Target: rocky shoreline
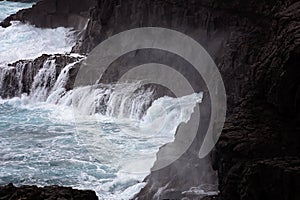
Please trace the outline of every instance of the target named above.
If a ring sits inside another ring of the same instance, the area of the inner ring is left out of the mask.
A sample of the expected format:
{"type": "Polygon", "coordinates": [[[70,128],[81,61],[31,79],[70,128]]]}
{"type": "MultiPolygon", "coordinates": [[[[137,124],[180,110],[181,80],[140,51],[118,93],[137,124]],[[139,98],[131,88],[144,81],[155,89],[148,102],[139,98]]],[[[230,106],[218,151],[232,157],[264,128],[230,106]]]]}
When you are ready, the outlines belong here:
{"type": "MultiPolygon", "coordinates": [[[[84,29],[89,17],[89,9],[96,5],[96,0],[87,0],[83,1],[77,0],[71,1],[47,0],[45,1],[39,1],[31,8],[21,10],[16,13],[8,17],[0,23],[0,26],[7,27],[11,25],[10,21],[20,21],[24,23],[28,22],[36,26],[36,27],[45,28],[70,27],[76,30],[80,30],[84,29]]],[[[37,2],[35,1],[26,1],[29,2],[37,2]]]]}
{"type": "MultiPolygon", "coordinates": [[[[4,20],[1,26],[8,26],[11,20],[17,20],[30,23],[39,27],[50,28],[61,26],[72,27],[81,32],[80,38],[73,50],[78,53],[89,53],[95,46],[108,37],[122,31],[132,28],[147,26],[156,26],[174,29],[187,34],[203,45],[215,61],[223,77],[228,99],[228,107],[226,123],[219,141],[211,156],[205,159],[211,160],[212,166],[218,173],[218,179],[220,194],[218,199],[227,200],[277,200],[296,200],[300,198],[300,194],[297,189],[300,185],[300,126],[300,73],[299,69],[300,45],[300,3],[294,0],[282,1],[253,0],[249,1],[230,0],[225,2],[220,0],[210,0],[191,1],[177,0],[173,1],[167,0],[144,1],[138,0],[125,0],[119,1],[101,0],[79,1],[77,5],[73,0],[67,0],[61,5],[58,0],[43,0],[32,8],[20,11],[4,20]],[[79,2],[86,2],[82,7],[79,2]]],[[[205,177],[199,166],[203,160],[198,160],[197,153],[199,149],[199,140],[175,163],[162,170],[150,174],[146,179],[147,184],[138,195],[138,199],[164,199],[168,198],[179,199],[184,198],[182,192],[201,184],[201,178],[205,177]],[[179,166],[182,171],[174,175],[179,166]],[[160,189],[160,196],[155,196],[160,189]]]]}
{"type": "MultiPolygon", "coordinates": [[[[22,60],[12,63],[8,65],[8,69],[1,68],[0,71],[3,75],[1,76],[2,80],[0,90],[0,95],[2,98],[6,98],[21,97],[22,94],[30,95],[30,90],[34,81],[34,77],[36,76],[39,71],[48,60],[53,60],[56,65],[56,70],[55,79],[57,79],[60,73],[65,66],[80,60],[82,57],[75,57],[68,54],[58,54],[50,55],[44,54],[39,57],[33,60],[22,60]]],[[[72,70],[71,69],[69,73],[70,78],[66,84],[66,91],[72,89],[74,80],[73,76],[75,76],[77,71],[78,71],[79,65],[75,65],[72,70]]],[[[49,91],[51,88],[49,86],[49,91]]]]}
{"type": "Polygon", "coordinates": [[[31,186],[23,186],[17,187],[12,184],[9,184],[5,186],[0,186],[0,199],[5,200],[7,199],[12,200],[19,200],[23,199],[34,200],[52,200],[56,199],[67,200],[67,199],[80,200],[86,199],[93,200],[98,200],[98,197],[97,197],[95,192],[90,190],[81,190],[73,189],[69,187],[55,186],[47,186],[43,187],[31,186]]]}

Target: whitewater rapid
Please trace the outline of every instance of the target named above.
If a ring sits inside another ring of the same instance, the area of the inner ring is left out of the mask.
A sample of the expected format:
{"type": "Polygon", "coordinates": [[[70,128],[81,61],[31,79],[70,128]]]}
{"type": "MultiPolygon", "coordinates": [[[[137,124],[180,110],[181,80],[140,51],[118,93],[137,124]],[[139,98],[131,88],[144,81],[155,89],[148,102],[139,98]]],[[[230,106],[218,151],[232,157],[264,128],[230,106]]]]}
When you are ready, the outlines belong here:
{"type": "Polygon", "coordinates": [[[183,122],[187,122],[197,103],[201,102],[202,93],[194,94],[179,98],[161,97],[155,101],[152,88],[142,88],[142,81],[116,84],[98,84],[66,90],[69,79],[70,71],[78,66],[84,57],[78,56],[75,62],[69,64],[59,71],[56,60],[60,57],[50,56],[44,60],[43,64],[35,73],[33,80],[24,73],[31,65],[27,62],[21,62],[14,67],[2,67],[0,71],[0,92],[18,91],[14,93],[19,96],[11,99],[0,100],[0,147],[0,184],[6,184],[12,182],[17,185],[32,184],[41,186],[54,184],[73,187],[81,189],[91,189],[95,191],[100,199],[129,199],[145,185],[142,181],[149,174],[159,148],[166,143],[173,141],[177,126],[183,122]],[[31,83],[29,94],[23,94],[22,90],[27,83],[31,83]],[[7,88],[7,80],[14,80],[13,88],[7,88]]]}
{"type": "MultiPolygon", "coordinates": [[[[15,21],[10,27],[4,28],[0,27],[0,66],[6,64],[14,62],[23,59],[33,59],[43,54],[47,54],[64,53],[70,52],[75,43],[74,32],[69,28],[65,28],[61,27],[54,29],[45,29],[37,28],[31,25],[22,23],[15,21]]],[[[32,7],[32,4],[24,3],[1,1],[0,4],[0,22],[6,17],[22,8],[32,7]]]]}
{"type": "MultiPolygon", "coordinates": [[[[0,174],[0,184],[11,182],[18,185],[33,184],[42,186],[55,184],[83,189],[91,189],[95,191],[100,199],[130,199],[146,184],[141,181],[149,174],[155,160],[158,149],[163,145],[174,140],[176,128],[180,123],[188,120],[197,102],[201,101],[201,94],[194,94],[180,98],[163,97],[154,101],[142,118],[138,119],[129,115],[125,117],[119,114],[113,115],[109,112],[105,114],[97,113],[87,114],[94,105],[87,102],[83,92],[81,101],[86,102],[86,107],[74,105],[66,106],[65,102],[73,101],[67,97],[58,104],[37,101],[33,103],[30,96],[24,95],[20,98],[16,98],[0,101],[0,133],[1,137],[0,144],[2,148],[0,152],[1,161],[0,174]]],[[[132,86],[125,85],[123,89],[123,97],[119,91],[110,93],[110,99],[119,98],[113,102],[122,106],[125,102],[126,96],[132,87],[139,84],[134,82],[132,86]]],[[[83,87],[75,90],[84,91],[83,87]]],[[[138,98],[143,102],[143,95],[138,98]]]]}
{"type": "MultiPolygon", "coordinates": [[[[39,29],[27,24],[13,22],[13,25],[5,29],[0,28],[0,91],[4,93],[10,90],[18,97],[7,99],[0,99],[0,185],[12,182],[17,185],[32,184],[42,186],[55,184],[83,189],[94,189],[100,199],[129,199],[146,184],[141,181],[149,174],[159,148],[163,145],[174,140],[174,135],[179,124],[188,121],[195,107],[202,99],[202,93],[192,94],[180,98],[164,97],[155,100],[152,88],[143,88],[141,81],[127,83],[113,84],[98,84],[71,89],[67,89],[70,71],[85,58],[78,56],[78,61],[68,64],[59,72],[57,67],[56,58],[52,56],[46,59],[40,69],[38,69],[31,83],[31,76],[26,78],[24,71],[28,70],[26,61],[12,67],[7,64],[22,59],[32,59],[44,53],[52,54],[69,52],[74,44],[74,40],[72,30],[63,28],[51,29],[39,29]],[[22,93],[25,84],[30,82],[30,94],[22,93]],[[11,80],[14,84],[7,86],[7,80],[11,80]]],[[[0,9],[0,19],[20,9],[32,5],[2,1],[0,9]],[[9,10],[14,6],[16,10],[9,10]]]]}

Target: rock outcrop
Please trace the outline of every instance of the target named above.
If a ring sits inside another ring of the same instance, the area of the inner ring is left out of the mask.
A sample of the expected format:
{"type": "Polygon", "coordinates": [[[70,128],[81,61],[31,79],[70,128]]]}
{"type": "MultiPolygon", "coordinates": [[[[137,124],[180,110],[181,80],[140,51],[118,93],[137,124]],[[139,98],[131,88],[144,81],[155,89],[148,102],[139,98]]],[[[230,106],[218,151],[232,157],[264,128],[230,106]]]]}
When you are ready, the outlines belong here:
{"type": "Polygon", "coordinates": [[[0,24],[1,26],[6,27],[10,25],[10,21],[16,20],[32,24],[37,27],[46,28],[54,28],[63,26],[64,27],[70,27],[74,28],[79,31],[83,29],[88,21],[89,13],[89,9],[96,5],[96,0],[83,0],[85,1],[77,0],[63,0],[65,1],[57,0],[45,0],[37,2],[32,8],[26,9],[21,10],[14,14],[8,17],[2,22],[0,24]]]}
{"type": "Polygon", "coordinates": [[[81,200],[85,199],[94,200],[98,200],[98,196],[97,198],[95,191],[86,190],[82,190],[72,189],[71,187],[51,186],[40,187],[34,186],[26,186],[16,187],[12,184],[8,184],[8,185],[0,187],[0,199],[18,200],[22,199],[39,200],[44,200],[65,199],[81,200]]]}
{"type": "MultiPolygon", "coordinates": [[[[47,55],[45,54],[33,60],[21,60],[11,64],[7,64],[9,65],[0,67],[0,98],[6,98],[19,97],[23,94],[29,95],[31,91],[34,79],[39,72],[44,66],[47,62],[51,61],[55,62],[55,75],[54,79],[57,79],[62,69],[67,65],[76,62],[81,58],[71,56],[66,54],[66,55],[57,54],[55,55],[47,55]]],[[[72,89],[73,85],[74,78],[70,78],[66,89],[72,89]]],[[[78,70],[70,70],[70,73],[74,72],[76,76],[78,70]]],[[[72,73],[70,76],[74,76],[72,73]]],[[[49,89],[51,89],[50,86],[49,84],[49,89]]]]}

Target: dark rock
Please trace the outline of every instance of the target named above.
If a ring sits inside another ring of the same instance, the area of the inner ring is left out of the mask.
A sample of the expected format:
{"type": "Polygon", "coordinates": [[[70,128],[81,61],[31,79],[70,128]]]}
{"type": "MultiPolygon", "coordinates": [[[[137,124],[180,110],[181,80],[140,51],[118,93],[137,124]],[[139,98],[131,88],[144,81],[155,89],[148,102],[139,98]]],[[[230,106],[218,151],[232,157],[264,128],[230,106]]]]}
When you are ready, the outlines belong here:
{"type": "Polygon", "coordinates": [[[64,27],[71,27],[77,30],[83,30],[87,22],[89,15],[89,9],[96,5],[96,0],[87,0],[83,1],[79,0],[68,0],[64,1],[56,0],[44,0],[38,2],[31,8],[21,10],[5,19],[3,25],[9,25],[8,23],[13,20],[29,23],[35,25],[36,27],[47,28],[54,28],[63,26],[64,27]]]}
{"type": "Polygon", "coordinates": [[[0,21],[0,26],[4,27],[2,28],[6,28],[10,26],[11,26],[11,24],[9,20],[5,20],[1,22],[0,21]]]}
{"type": "Polygon", "coordinates": [[[16,187],[12,184],[11,183],[5,186],[0,186],[0,199],[6,200],[4,199],[17,200],[23,199],[38,200],[42,200],[67,199],[81,200],[85,199],[94,200],[98,200],[98,196],[97,198],[95,191],[86,190],[82,190],[72,189],[71,187],[51,186],[40,187],[34,186],[26,186],[16,187]]]}
{"type": "Polygon", "coordinates": [[[182,193],[180,192],[182,191],[167,190],[166,190],[162,192],[163,193],[159,195],[159,198],[164,199],[182,199],[183,197],[182,193]]]}
{"type": "Polygon", "coordinates": [[[73,89],[74,83],[78,72],[81,65],[81,63],[77,63],[72,67],[74,68],[72,68],[68,71],[69,75],[68,75],[69,77],[66,84],[65,89],[68,91],[72,89],[73,89]]]}
{"type": "Polygon", "coordinates": [[[260,160],[253,162],[250,161],[245,165],[242,178],[239,187],[239,191],[241,199],[246,200],[274,199],[287,200],[295,200],[300,198],[300,193],[297,188],[300,188],[300,159],[296,157],[284,157],[282,158],[275,158],[263,160],[260,160]]]}
{"type": "MultiPolygon", "coordinates": [[[[293,0],[285,1],[238,1],[234,0],[224,1],[219,0],[211,1],[183,1],[179,0],[169,1],[144,1],[138,0],[117,2],[105,0],[99,0],[96,8],[91,10],[91,19],[88,25],[83,38],[73,50],[77,52],[87,53],[103,40],[119,32],[137,27],[152,26],[171,28],[187,34],[203,45],[215,61],[221,72],[227,93],[228,107],[226,123],[221,138],[212,155],[214,168],[218,171],[220,195],[222,199],[228,200],[243,199],[247,192],[239,193],[240,187],[249,160],[264,159],[271,159],[275,157],[300,156],[299,137],[299,90],[300,74],[298,70],[300,41],[299,2],[293,0]]],[[[212,171],[204,164],[208,161],[196,158],[201,139],[200,135],[195,144],[178,160],[168,167],[151,173],[147,180],[147,184],[138,195],[139,199],[152,199],[158,190],[162,188],[166,191],[183,191],[192,186],[196,186],[209,177],[202,174],[201,171],[212,171]],[[204,166],[205,170],[199,166],[204,166]]],[[[124,66],[129,63],[124,59],[116,64],[124,66]]],[[[140,59],[140,52],[136,52],[137,57],[131,57],[132,61],[140,59]]],[[[117,77],[121,70],[110,71],[117,77]]],[[[279,191],[282,189],[277,186],[273,186],[279,191]]],[[[177,60],[168,64],[176,64],[177,60]]],[[[245,178],[246,182],[251,180],[245,178]]],[[[188,66],[183,64],[183,68],[188,66]]],[[[288,184],[293,187],[292,183],[288,184]]]]}
{"type": "MultiPolygon", "coordinates": [[[[18,96],[20,97],[24,93],[29,95],[32,88],[32,83],[34,82],[34,78],[46,62],[48,60],[54,60],[56,65],[56,78],[58,77],[62,69],[68,64],[73,63],[79,60],[80,58],[67,55],[55,54],[57,55],[47,55],[45,54],[33,60],[21,60],[11,64],[8,64],[8,66],[2,66],[0,69],[0,81],[1,79],[0,86],[0,98],[10,98],[18,96]]],[[[68,90],[72,88],[74,81],[73,79],[69,79],[67,83],[68,90]]],[[[72,73],[71,78],[74,78],[74,73],[72,73]]],[[[73,72],[75,70],[70,71],[73,72]]]]}

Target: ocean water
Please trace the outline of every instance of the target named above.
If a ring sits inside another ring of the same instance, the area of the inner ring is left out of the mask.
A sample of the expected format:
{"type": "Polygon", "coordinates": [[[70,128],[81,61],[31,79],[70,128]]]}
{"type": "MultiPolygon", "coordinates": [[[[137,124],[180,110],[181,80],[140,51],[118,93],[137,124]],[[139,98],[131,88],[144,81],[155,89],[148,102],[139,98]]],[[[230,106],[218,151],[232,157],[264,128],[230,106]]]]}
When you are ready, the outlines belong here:
{"type": "Polygon", "coordinates": [[[1,9],[0,16],[0,22],[8,16],[17,12],[18,10],[32,7],[33,3],[24,3],[14,2],[4,1],[0,1],[0,11],[1,9]]]}
{"type": "MultiPolygon", "coordinates": [[[[202,93],[192,94],[178,98],[164,97],[154,100],[152,89],[142,88],[142,82],[136,82],[105,85],[101,84],[76,88],[67,92],[65,88],[68,78],[68,73],[76,63],[72,63],[64,67],[57,79],[55,59],[50,57],[45,62],[34,78],[29,96],[23,94],[19,97],[8,99],[0,99],[0,185],[11,183],[18,185],[36,185],[40,186],[53,185],[69,186],[80,189],[90,189],[96,191],[99,199],[112,200],[130,199],[146,184],[141,181],[149,174],[159,148],[165,144],[174,140],[177,127],[183,122],[187,122],[194,110],[196,104],[201,103],[202,93]]],[[[13,25],[5,29],[0,27],[0,91],[5,90],[3,82],[7,79],[2,75],[10,72],[8,64],[21,59],[34,59],[42,54],[69,53],[75,42],[73,32],[69,29],[64,28],[50,29],[40,29],[28,24],[13,22],[13,25]]],[[[0,1],[0,20],[20,9],[33,6],[31,4],[0,1]]],[[[216,192],[208,193],[201,188],[196,187],[186,193],[200,194],[212,195],[216,192]]],[[[23,86],[21,74],[16,80],[19,90],[23,86]]],[[[15,71],[23,71],[25,65],[20,64],[15,71]]]]}
{"type": "MultiPolygon", "coordinates": [[[[53,79],[55,72],[55,62],[50,58],[35,77],[30,96],[23,95],[12,99],[0,99],[0,186],[11,182],[17,185],[32,184],[42,186],[53,184],[78,188],[95,190],[100,199],[129,199],[146,184],[141,181],[149,174],[159,148],[166,143],[173,141],[177,126],[182,122],[188,121],[196,104],[201,102],[202,94],[193,94],[179,98],[163,97],[153,101],[152,90],[145,89],[132,97],[132,92],[140,87],[141,82],[125,83],[118,85],[102,85],[88,86],[68,91],[64,89],[67,78],[67,73],[75,63],[67,65],[62,71],[57,80],[53,79]],[[46,81],[51,79],[51,88],[46,88],[46,81]]],[[[74,43],[73,32],[69,29],[64,28],[50,29],[39,29],[27,24],[13,22],[13,25],[5,29],[0,28],[0,66],[3,72],[8,68],[7,64],[22,59],[32,59],[44,53],[62,53],[69,52],[74,43]]],[[[30,4],[0,1],[0,20],[22,8],[30,7],[30,4]]]]}
{"type": "MultiPolygon", "coordinates": [[[[31,25],[27,24],[23,24],[19,22],[12,22],[12,26],[5,28],[0,27],[0,65],[14,62],[18,60],[25,59],[34,59],[42,54],[46,54],[63,53],[70,52],[72,47],[75,43],[74,37],[74,33],[71,29],[67,28],[60,27],[55,29],[45,29],[37,28],[31,25]]],[[[31,7],[33,4],[25,3],[12,2],[4,1],[0,1],[0,21],[1,21],[11,14],[15,13],[19,9],[31,7]]]]}
{"type": "Polygon", "coordinates": [[[54,184],[84,189],[92,189],[96,191],[100,199],[129,199],[145,185],[141,181],[150,173],[150,169],[155,160],[155,155],[161,145],[173,141],[176,128],[180,122],[188,120],[191,113],[195,105],[190,99],[200,100],[201,96],[195,94],[178,99],[163,97],[153,102],[147,113],[142,119],[138,120],[127,118],[116,118],[99,114],[91,115],[80,114],[80,118],[74,114],[74,108],[42,102],[31,104],[28,96],[0,101],[0,132],[1,138],[0,143],[1,147],[0,156],[0,184],[6,184],[12,182],[18,185],[29,184],[36,184],[41,186],[54,184]],[[169,105],[163,113],[162,106],[169,105]]]}

